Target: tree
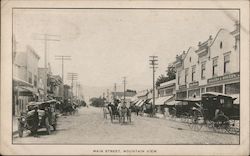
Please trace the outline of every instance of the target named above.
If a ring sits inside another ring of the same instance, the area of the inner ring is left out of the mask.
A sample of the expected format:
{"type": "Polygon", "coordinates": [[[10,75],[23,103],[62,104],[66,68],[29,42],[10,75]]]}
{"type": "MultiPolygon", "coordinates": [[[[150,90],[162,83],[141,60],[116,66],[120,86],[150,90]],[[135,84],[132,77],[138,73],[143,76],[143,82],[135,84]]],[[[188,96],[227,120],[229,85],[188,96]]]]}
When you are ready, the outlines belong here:
{"type": "Polygon", "coordinates": [[[167,71],[166,70],[167,73],[168,81],[172,80],[176,78],[176,70],[174,66],[175,65],[169,65],[167,71]]]}
{"type": "Polygon", "coordinates": [[[106,100],[100,97],[98,98],[96,97],[94,97],[90,99],[91,105],[95,107],[103,107],[104,105],[104,100],[106,100]]]}
{"type": "Polygon", "coordinates": [[[160,86],[160,84],[165,82],[170,81],[176,78],[176,71],[174,65],[169,65],[167,68],[166,72],[166,76],[162,74],[158,77],[156,83],[156,87],[160,86]]]}
{"type": "Polygon", "coordinates": [[[157,78],[156,83],[156,87],[160,86],[160,84],[165,82],[168,81],[167,77],[162,74],[157,78]]]}

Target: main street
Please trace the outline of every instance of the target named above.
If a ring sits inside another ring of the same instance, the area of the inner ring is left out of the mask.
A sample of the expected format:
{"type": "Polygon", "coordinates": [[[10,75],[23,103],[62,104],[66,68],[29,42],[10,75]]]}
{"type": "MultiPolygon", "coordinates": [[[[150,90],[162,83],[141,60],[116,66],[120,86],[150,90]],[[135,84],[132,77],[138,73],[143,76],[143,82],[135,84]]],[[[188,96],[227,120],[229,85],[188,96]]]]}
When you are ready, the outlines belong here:
{"type": "Polygon", "coordinates": [[[126,124],[120,125],[117,120],[115,123],[111,123],[109,119],[104,119],[103,117],[102,108],[89,107],[89,108],[84,107],[79,110],[77,114],[69,116],[60,116],[58,120],[58,126],[57,131],[51,133],[51,135],[47,135],[45,130],[41,129],[39,132],[39,137],[34,137],[29,135],[29,132],[26,132],[23,138],[19,138],[16,134],[13,138],[13,143],[42,144],[239,144],[239,137],[240,136],[236,135],[217,133],[210,131],[203,127],[201,131],[197,132],[189,129],[189,127],[183,123],[169,120],[165,119],[161,119],[145,117],[140,116],[132,115],[132,124],[126,124]]]}

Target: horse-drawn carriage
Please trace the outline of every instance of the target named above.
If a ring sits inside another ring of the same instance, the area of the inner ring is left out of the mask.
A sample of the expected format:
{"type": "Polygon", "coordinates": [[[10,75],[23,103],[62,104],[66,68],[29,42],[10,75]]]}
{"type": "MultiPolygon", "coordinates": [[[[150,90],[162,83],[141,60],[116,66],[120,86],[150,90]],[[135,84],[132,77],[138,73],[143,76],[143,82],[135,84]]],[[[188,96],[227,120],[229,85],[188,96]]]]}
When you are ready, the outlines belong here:
{"type": "Polygon", "coordinates": [[[131,122],[131,110],[127,107],[125,103],[116,102],[114,103],[109,103],[104,106],[103,110],[104,118],[107,119],[107,115],[109,114],[111,122],[113,123],[116,119],[117,121],[118,119],[119,123],[125,123],[126,119],[128,121],[126,122],[131,122]]]}
{"type": "Polygon", "coordinates": [[[208,92],[203,94],[202,93],[201,100],[196,102],[191,109],[188,114],[188,120],[187,120],[189,127],[195,130],[199,130],[205,125],[209,128],[211,128],[216,131],[224,131],[224,130],[230,133],[238,133],[240,128],[235,126],[238,121],[239,121],[240,116],[239,105],[232,102],[236,99],[232,97],[231,96],[219,93],[213,92],[208,92]]]}

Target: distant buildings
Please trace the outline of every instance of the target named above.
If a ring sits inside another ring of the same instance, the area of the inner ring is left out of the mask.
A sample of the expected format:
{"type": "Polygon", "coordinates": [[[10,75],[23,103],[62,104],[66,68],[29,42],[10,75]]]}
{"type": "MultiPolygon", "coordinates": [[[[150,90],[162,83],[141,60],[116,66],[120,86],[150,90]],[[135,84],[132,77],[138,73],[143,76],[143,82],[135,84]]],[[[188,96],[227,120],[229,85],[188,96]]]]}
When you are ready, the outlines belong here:
{"type": "Polygon", "coordinates": [[[66,98],[72,97],[72,93],[69,88],[66,87],[65,92],[68,93],[64,93],[64,87],[62,79],[59,75],[53,75],[51,71],[50,65],[46,68],[39,68],[38,63],[40,58],[35,51],[31,46],[27,45],[24,50],[18,51],[16,47],[16,41],[14,36],[13,45],[13,115],[20,115],[21,112],[25,112],[27,104],[31,101],[45,101],[51,99],[63,100],[63,94],[67,94],[66,98]]]}
{"type": "MultiPolygon", "coordinates": [[[[123,101],[124,97],[124,92],[111,92],[111,99],[118,99],[122,101],[123,101]]],[[[135,95],[136,95],[136,91],[128,90],[125,92],[126,102],[130,102],[135,95]]]]}

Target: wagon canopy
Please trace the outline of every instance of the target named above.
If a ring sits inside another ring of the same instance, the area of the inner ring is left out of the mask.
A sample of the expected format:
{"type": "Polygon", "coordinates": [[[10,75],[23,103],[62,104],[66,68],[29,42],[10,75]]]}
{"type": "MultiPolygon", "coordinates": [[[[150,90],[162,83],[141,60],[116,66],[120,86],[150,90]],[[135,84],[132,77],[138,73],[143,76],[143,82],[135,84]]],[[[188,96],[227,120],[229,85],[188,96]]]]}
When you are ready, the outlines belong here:
{"type": "Polygon", "coordinates": [[[228,98],[232,98],[234,101],[236,98],[230,95],[225,94],[221,93],[213,92],[205,92],[207,93],[203,93],[202,96],[203,97],[211,97],[215,96],[213,97],[220,96],[228,98]]]}

